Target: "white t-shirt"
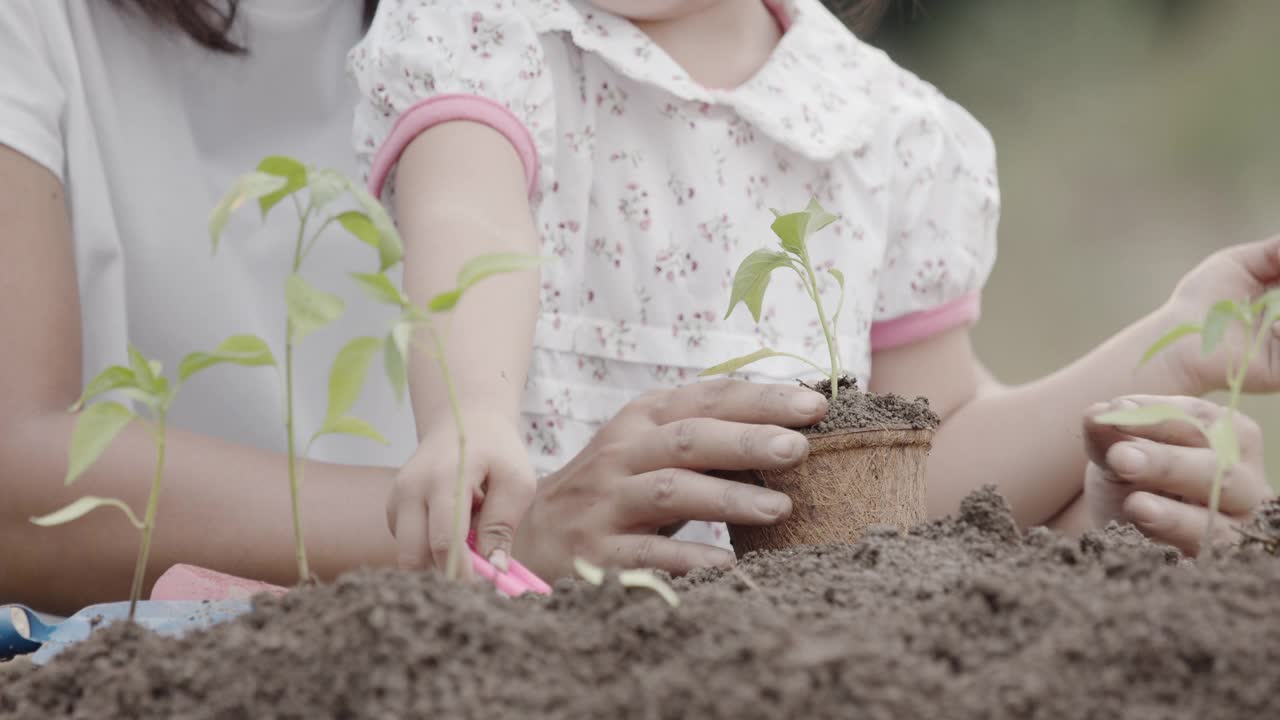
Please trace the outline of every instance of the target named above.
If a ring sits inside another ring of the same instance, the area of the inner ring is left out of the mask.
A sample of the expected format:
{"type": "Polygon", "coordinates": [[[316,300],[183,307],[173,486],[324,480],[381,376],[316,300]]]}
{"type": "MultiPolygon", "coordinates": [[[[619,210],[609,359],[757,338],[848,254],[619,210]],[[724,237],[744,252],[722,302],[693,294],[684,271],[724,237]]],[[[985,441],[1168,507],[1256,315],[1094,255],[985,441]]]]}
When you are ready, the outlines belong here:
{"type": "MultiPolygon", "coordinates": [[[[200,48],[178,32],[159,32],[143,17],[126,14],[105,0],[3,0],[0,4],[0,140],[48,168],[65,183],[73,228],[84,336],[84,374],[87,379],[111,363],[127,363],[127,340],[174,371],[185,352],[211,349],[230,334],[255,333],[265,338],[282,359],[284,328],[283,281],[289,271],[296,220],[289,203],[279,205],[264,225],[254,207],[242,208],[230,221],[216,256],[211,256],[207,227],[208,214],[237,176],[254,168],[264,155],[287,154],[313,165],[354,172],[350,138],[356,93],[344,68],[345,55],[361,35],[361,3],[350,0],[241,0],[236,39],[250,46],[248,56],[224,56],[200,48]]],[[[295,351],[297,434],[304,442],[326,413],[328,368],[339,347],[354,336],[384,334],[392,317],[358,292],[346,273],[376,270],[376,254],[340,230],[332,230],[317,245],[301,271],[309,281],[348,300],[344,319],[303,339],[295,351]]],[[[253,446],[284,450],[283,381],[270,368],[213,367],[189,382],[175,402],[172,424],[253,446]]],[[[408,402],[396,404],[378,362],[353,413],[373,423],[391,442],[390,448],[357,438],[327,437],[317,442],[311,456],[328,461],[396,465],[407,459],[417,443],[408,402]]],[[[1,230],[0,242],[23,242],[1,230]]]]}

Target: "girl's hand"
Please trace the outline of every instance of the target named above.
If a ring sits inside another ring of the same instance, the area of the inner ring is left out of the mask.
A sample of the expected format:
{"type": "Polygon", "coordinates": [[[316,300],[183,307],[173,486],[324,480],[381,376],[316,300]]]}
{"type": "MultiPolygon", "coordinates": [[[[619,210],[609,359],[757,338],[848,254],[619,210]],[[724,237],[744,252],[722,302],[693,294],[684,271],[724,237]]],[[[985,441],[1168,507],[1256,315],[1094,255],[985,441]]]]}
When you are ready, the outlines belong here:
{"type": "MultiPolygon", "coordinates": [[[[396,476],[387,504],[388,524],[397,541],[399,568],[413,570],[434,567],[443,571],[455,536],[464,539],[471,526],[475,506],[476,551],[501,571],[506,571],[515,533],[535,494],[536,478],[514,420],[475,408],[462,408],[467,440],[464,468],[465,498],[473,507],[466,510],[462,532],[456,536],[458,436],[451,414],[430,425],[414,455],[396,476]]],[[[471,562],[464,546],[459,567],[462,578],[471,578],[471,562]]]]}
{"type": "MultiPolygon", "coordinates": [[[[1280,283],[1280,236],[1268,240],[1226,248],[1209,256],[1179,282],[1167,304],[1161,310],[1169,330],[1182,323],[1201,324],[1209,308],[1219,300],[1251,301],[1280,283]]],[[[1191,336],[1177,342],[1165,352],[1186,394],[1196,396],[1226,388],[1227,361],[1236,362],[1243,356],[1248,338],[1237,328],[1232,328],[1212,355],[1202,356],[1200,336],[1191,336]]],[[[1280,333],[1273,331],[1261,347],[1246,376],[1245,390],[1249,392],[1271,392],[1280,390],[1280,333]]]]}
{"type": "MultiPolygon", "coordinates": [[[[1191,556],[1198,553],[1206,525],[1211,487],[1217,460],[1199,431],[1187,423],[1175,421],[1146,427],[1116,427],[1093,422],[1092,418],[1105,412],[1123,407],[1174,404],[1209,426],[1227,411],[1224,407],[1202,399],[1187,397],[1127,396],[1108,403],[1101,403],[1087,410],[1083,424],[1089,458],[1084,487],[1084,502],[1092,527],[1102,528],[1110,521],[1131,522],[1152,539],[1172,545],[1191,556]]],[[[1250,417],[1236,412],[1235,423],[1241,446],[1241,461],[1224,475],[1220,499],[1220,522],[1215,523],[1215,544],[1239,540],[1234,528],[1274,494],[1266,479],[1263,460],[1263,437],[1258,425],[1250,417]]]]}

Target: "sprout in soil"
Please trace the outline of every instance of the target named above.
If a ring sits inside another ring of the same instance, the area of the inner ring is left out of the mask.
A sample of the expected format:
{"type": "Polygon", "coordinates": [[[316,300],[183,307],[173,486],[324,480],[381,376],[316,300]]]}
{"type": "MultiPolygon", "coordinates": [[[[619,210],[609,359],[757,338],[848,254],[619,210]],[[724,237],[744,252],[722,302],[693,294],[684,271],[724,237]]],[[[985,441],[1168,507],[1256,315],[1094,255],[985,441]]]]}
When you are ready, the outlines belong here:
{"type": "Polygon", "coordinates": [[[451,580],[458,578],[462,548],[466,543],[466,523],[471,504],[465,478],[466,439],[462,413],[446,356],[444,339],[433,321],[434,316],[452,311],[467,291],[482,280],[496,275],[530,270],[546,262],[542,257],[510,253],[494,253],[475,256],[464,263],[457,274],[455,287],[428,299],[425,309],[415,306],[383,273],[355,276],[373,300],[396,307],[401,313],[385,341],[386,371],[398,400],[403,398],[407,381],[406,371],[411,338],[419,327],[425,332],[427,343],[415,344],[415,348],[427,352],[439,365],[458,438],[457,482],[455,489],[455,515],[453,532],[446,563],[446,577],[451,580]]]}
{"type": "MultiPolygon", "coordinates": [[[[680,603],[679,597],[670,586],[652,571],[641,569],[622,570],[617,575],[620,586],[631,588],[642,588],[651,590],[660,596],[672,607],[678,607],[680,603]]],[[[605,578],[605,570],[581,558],[574,558],[574,566],[577,573],[587,582],[596,586],[601,586],[605,578]]]]}
{"type": "MultiPolygon", "coordinates": [[[[209,229],[213,252],[217,250],[219,239],[231,214],[248,200],[257,200],[263,219],[278,204],[288,197],[297,212],[298,227],[293,250],[291,268],[283,286],[287,310],[284,354],[285,422],[296,558],[301,582],[310,580],[299,502],[300,470],[297,464],[293,364],[295,345],[306,336],[336,321],[345,310],[343,298],[315,287],[300,274],[301,266],[325,230],[335,221],[359,240],[376,249],[379,261],[377,274],[353,273],[353,278],[370,291],[383,292],[390,283],[382,273],[400,261],[403,251],[401,240],[388,214],[378,200],[335,170],[311,168],[290,157],[272,156],[263,159],[256,170],[240,177],[210,215],[209,229]],[[361,210],[348,210],[335,214],[321,214],[329,204],[349,194],[361,210]],[[298,198],[302,190],[307,190],[305,204],[298,198]]],[[[345,345],[334,359],[329,380],[329,401],[324,423],[310,438],[302,455],[308,455],[312,443],[322,436],[339,434],[361,437],[387,444],[385,439],[370,423],[347,414],[362,390],[371,360],[380,348],[391,346],[378,337],[357,337],[345,345]]],[[[398,381],[391,371],[395,359],[388,356],[385,364],[394,387],[398,381]]]]}
{"type": "Polygon", "coordinates": [[[773,270],[792,269],[799,278],[803,288],[815,307],[819,323],[824,335],[831,365],[827,369],[804,357],[765,347],[750,354],[727,361],[702,371],[700,377],[731,373],[758,361],[773,357],[787,357],[802,361],[830,377],[831,399],[836,400],[842,370],[837,331],[839,316],[844,303],[845,281],[843,273],[836,269],[826,270],[837,281],[840,291],[836,312],[828,319],[822,300],[818,280],[807,246],[808,238],[837,220],[839,216],[827,213],[814,197],[805,210],[784,215],[773,209],[775,220],[770,227],[779,238],[781,250],[760,249],[753,252],[742,261],[734,277],[727,318],[740,302],[746,305],[755,321],[759,322],[764,298],[773,270]]]}
{"type": "Polygon", "coordinates": [[[70,485],[95,463],[110,444],[129,423],[137,419],[148,425],[156,448],[156,468],[143,519],[139,520],[128,504],[119,499],[88,496],[79,499],[59,510],[31,520],[39,526],[54,526],[71,522],[99,507],[110,506],[121,510],[142,535],[131,587],[128,620],[132,622],[141,592],[150,551],[164,470],[168,413],[182,383],[198,372],[214,365],[229,363],[249,366],[272,365],[275,361],[265,343],[252,336],[234,336],[224,341],[214,352],[189,354],[180,362],[178,380],[174,385],[163,375],[160,363],[146,358],[133,345],[129,346],[130,366],[111,365],[93,379],[69,411],[78,413],[72,435],[65,485],[70,485]],[[120,402],[106,401],[86,406],[91,401],[108,392],[116,392],[139,403],[147,409],[147,417],[140,416],[120,402]]]}
{"type": "Polygon", "coordinates": [[[1240,326],[1247,337],[1245,351],[1237,366],[1228,361],[1226,376],[1228,392],[1227,412],[1211,425],[1207,425],[1179,408],[1169,405],[1158,405],[1117,410],[1101,415],[1094,420],[1100,423],[1117,426],[1146,426],[1172,421],[1182,421],[1194,426],[1206,439],[1216,456],[1215,469],[1211,487],[1208,517],[1200,550],[1200,557],[1207,557],[1210,552],[1224,475],[1239,462],[1241,453],[1235,422],[1247,372],[1280,315],[1280,288],[1268,292],[1250,304],[1224,299],[1211,306],[1202,324],[1185,324],[1175,327],[1159,339],[1146,351],[1139,364],[1144,364],[1167,347],[1187,336],[1197,335],[1201,336],[1201,353],[1206,356],[1213,353],[1233,324],[1240,326]]]}

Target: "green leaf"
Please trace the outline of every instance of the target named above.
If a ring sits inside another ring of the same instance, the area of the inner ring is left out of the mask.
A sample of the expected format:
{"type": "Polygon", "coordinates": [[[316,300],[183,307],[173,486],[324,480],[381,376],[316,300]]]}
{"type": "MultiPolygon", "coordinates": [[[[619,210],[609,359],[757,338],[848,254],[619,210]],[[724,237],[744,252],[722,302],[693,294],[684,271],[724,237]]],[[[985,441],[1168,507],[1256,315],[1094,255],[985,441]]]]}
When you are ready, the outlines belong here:
{"type": "Polygon", "coordinates": [[[347,413],[357,400],[365,382],[371,361],[382,345],[382,340],[372,337],[359,337],[348,342],[337,354],[331,369],[329,383],[329,403],[326,415],[326,424],[337,420],[347,413]]]}
{"type": "Polygon", "coordinates": [[[115,365],[107,368],[101,372],[89,382],[79,399],[69,408],[69,412],[77,412],[82,409],[85,404],[102,394],[122,388],[136,388],[137,386],[133,369],[115,365]]]}
{"type": "Polygon", "coordinates": [[[345,303],[341,297],[318,289],[295,272],[287,279],[285,288],[286,302],[293,340],[299,340],[312,332],[337,320],[342,314],[345,308],[345,303]]]}
{"type": "Polygon", "coordinates": [[[292,158],[284,156],[270,156],[263,159],[257,168],[258,172],[285,179],[284,184],[278,190],[259,196],[259,204],[264,218],[274,206],[289,195],[306,186],[308,182],[308,172],[306,167],[300,162],[292,158]]]}
{"type": "Polygon", "coordinates": [[[1238,304],[1230,300],[1224,300],[1216,303],[1211,307],[1206,316],[1202,333],[1202,353],[1209,356],[1222,340],[1232,319],[1240,316],[1242,311],[1238,304]]]}
{"type": "Polygon", "coordinates": [[[1194,324],[1183,324],[1172,329],[1150,346],[1146,351],[1141,359],[1139,365],[1145,364],[1156,355],[1175,342],[1187,336],[1196,334],[1201,332],[1201,326],[1194,324]]]}
{"type": "Polygon", "coordinates": [[[1184,421],[1200,427],[1199,422],[1180,408],[1172,405],[1152,405],[1116,410],[1098,416],[1093,420],[1102,424],[1120,426],[1149,426],[1177,420],[1184,421]]]}
{"type": "Polygon", "coordinates": [[[158,364],[148,360],[134,345],[128,344],[128,351],[131,368],[138,388],[145,393],[154,395],[157,391],[157,379],[160,369],[158,364]]]}
{"type": "Polygon", "coordinates": [[[367,295],[375,301],[398,307],[404,307],[408,302],[400,290],[384,273],[351,273],[352,277],[358,282],[367,295]]]}
{"type": "Polygon", "coordinates": [[[211,214],[208,224],[212,248],[215,253],[220,237],[231,214],[248,200],[260,198],[277,191],[286,185],[287,179],[261,172],[252,172],[238,178],[231,188],[215,207],[211,214]]]}
{"type": "Polygon", "coordinates": [[[380,244],[380,236],[372,221],[365,213],[351,209],[336,216],[337,221],[356,238],[376,249],[380,244]]]}
{"type": "Polygon", "coordinates": [[[116,402],[104,402],[89,406],[78,414],[73,430],[69,453],[69,462],[65,482],[66,486],[72,484],[96,461],[115,438],[136,416],[131,410],[116,402]]]}
{"type": "Polygon", "coordinates": [[[426,307],[433,312],[441,312],[453,309],[466,291],[484,279],[495,275],[529,270],[546,263],[549,259],[543,257],[512,253],[490,253],[476,256],[467,261],[460,269],[457,276],[457,286],[453,289],[439,294],[430,299],[426,307]]]}
{"type": "Polygon", "coordinates": [[[837,308],[831,320],[831,324],[834,328],[838,325],[838,321],[843,308],[845,297],[845,277],[842,271],[832,268],[827,271],[837,280],[840,293],[837,308]]]}
{"type": "Polygon", "coordinates": [[[456,306],[462,295],[462,291],[458,289],[454,289],[437,295],[431,298],[427,305],[428,309],[432,312],[442,312],[451,310],[456,306]]]}
{"type": "Polygon", "coordinates": [[[75,501],[61,509],[43,516],[31,518],[31,522],[37,525],[45,527],[61,525],[75,520],[100,507],[108,506],[117,508],[123,512],[134,526],[140,530],[144,529],[144,523],[138,518],[127,504],[118,499],[87,496],[75,501]]]}
{"type": "Polygon", "coordinates": [[[184,357],[179,366],[179,378],[183,382],[196,373],[209,367],[220,364],[234,364],[247,367],[274,366],[276,361],[267,343],[259,337],[252,335],[234,335],[225,340],[211,352],[193,352],[184,357]]]}
{"type": "Polygon", "coordinates": [[[773,209],[776,218],[771,227],[779,238],[784,249],[799,258],[804,257],[807,253],[807,240],[809,236],[823,229],[840,218],[828,212],[819,204],[816,198],[811,198],[805,210],[784,215],[773,209]]]}
{"type": "Polygon", "coordinates": [[[363,420],[350,416],[343,416],[327,420],[321,430],[317,432],[315,437],[338,434],[366,438],[389,446],[389,441],[370,424],[363,420]]]}
{"type": "Polygon", "coordinates": [[[745,303],[755,322],[759,322],[764,298],[773,270],[790,266],[790,259],[782,252],[760,249],[749,254],[740,264],[734,277],[728,310],[725,316],[726,320],[731,315],[739,302],[745,303]]]}
{"type": "Polygon", "coordinates": [[[396,324],[386,338],[383,351],[384,355],[384,369],[394,395],[398,403],[403,403],[407,386],[407,367],[410,337],[412,332],[412,326],[404,321],[396,324]]]}
{"type": "Polygon", "coordinates": [[[1208,429],[1206,436],[1219,461],[1224,468],[1230,468],[1239,463],[1241,454],[1240,446],[1233,422],[1228,421],[1228,415],[1222,415],[1208,429]]]}
{"type": "Polygon", "coordinates": [[[307,181],[312,206],[316,208],[322,208],[342,195],[346,189],[346,179],[337,171],[330,169],[319,169],[312,171],[308,174],[307,181]]]}
{"type": "Polygon", "coordinates": [[[403,256],[403,242],[391,218],[383,204],[360,185],[347,179],[347,190],[354,196],[377,231],[379,239],[376,245],[380,259],[380,270],[384,271],[399,262],[403,256]]]}
{"type": "Polygon", "coordinates": [[[763,348],[750,354],[733,359],[706,369],[699,373],[699,377],[732,373],[746,366],[767,358],[781,356],[785,354],[769,348],[763,348]]]}
{"type": "Polygon", "coordinates": [[[1265,311],[1280,315],[1280,287],[1269,290],[1253,302],[1250,307],[1253,315],[1257,316],[1265,311]]]}

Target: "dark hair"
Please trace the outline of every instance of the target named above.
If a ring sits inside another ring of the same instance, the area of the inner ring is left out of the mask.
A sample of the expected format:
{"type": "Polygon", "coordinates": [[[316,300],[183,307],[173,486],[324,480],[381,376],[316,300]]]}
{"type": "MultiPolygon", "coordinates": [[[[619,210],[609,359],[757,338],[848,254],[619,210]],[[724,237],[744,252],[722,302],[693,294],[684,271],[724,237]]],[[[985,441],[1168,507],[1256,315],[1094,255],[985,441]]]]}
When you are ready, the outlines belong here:
{"type": "MultiPolygon", "coordinates": [[[[238,11],[240,0],[111,0],[116,6],[136,11],[161,27],[179,31],[201,46],[215,52],[238,54],[246,52],[246,48],[230,39],[230,33],[238,11]]],[[[370,22],[378,4],[378,0],[364,0],[364,20],[366,25],[370,22]]]]}
{"type": "Polygon", "coordinates": [[[883,18],[889,6],[889,0],[822,0],[826,7],[856,32],[868,34],[874,30],[883,18]]]}

